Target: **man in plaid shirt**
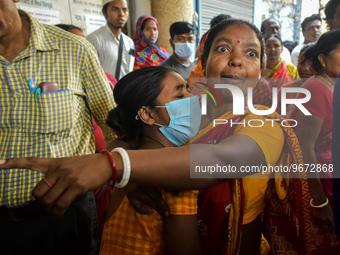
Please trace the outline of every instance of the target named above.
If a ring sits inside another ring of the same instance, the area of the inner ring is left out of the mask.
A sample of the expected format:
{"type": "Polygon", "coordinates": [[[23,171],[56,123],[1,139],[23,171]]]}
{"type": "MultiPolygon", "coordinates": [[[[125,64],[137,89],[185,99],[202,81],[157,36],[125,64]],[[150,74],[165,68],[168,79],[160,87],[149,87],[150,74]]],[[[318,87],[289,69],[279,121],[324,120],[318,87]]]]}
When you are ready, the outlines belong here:
{"type": "MultiPolygon", "coordinates": [[[[105,123],[109,110],[115,106],[111,89],[92,45],[84,39],[53,26],[41,24],[24,12],[17,9],[15,4],[20,0],[0,0],[0,155],[0,159],[15,157],[65,157],[95,153],[95,148],[91,113],[104,132],[107,141],[112,141],[115,136],[105,123]],[[38,85],[45,82],[56,83],[50,92],[38,89],[38,85]]],[[[31,193],[36,184],[43,179],[48,188],[51,184],[39,173],[25,169],[7,169],[0,172],[0,228],[1,254],[97,254],[99,245],[99,231],[94,198],[92,193],[86,193],[78,198],[60,219],[55,219],[40,208],[31,193]]],[[[53,208],[43,208],[48,211],[53,208]]]]}

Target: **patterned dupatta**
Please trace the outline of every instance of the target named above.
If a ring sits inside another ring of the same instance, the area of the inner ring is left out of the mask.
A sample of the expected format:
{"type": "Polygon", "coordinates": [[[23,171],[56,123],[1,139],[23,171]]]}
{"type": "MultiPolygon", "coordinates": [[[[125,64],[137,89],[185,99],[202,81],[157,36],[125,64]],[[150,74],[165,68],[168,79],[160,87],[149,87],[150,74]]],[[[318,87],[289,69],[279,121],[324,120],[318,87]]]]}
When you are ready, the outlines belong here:
{"type": "Polygon", "coordinates": [[[139,69],[142,67],[151,66],[157,66],[163,61],[169,58],[170,54],[163,48],[156,46],[159,39],[159,35],[155,44],[152,44],[146,37],[143,32],[141,28],[143,22],[148,19],[151,19],[156,22],[159,31],[159,25],[157,19],[151,16],[146,15],[139,18],[136,25],[136,32],[133,38],[136,47],[135,60],[134,70],[139,69]]]}
{"type": "MultiPolygon", "coordinates": [[[[303,173],[295,178],[286,174],[276,173],[275,178],[271,178],[268,183],[265,211],[263,223],[264,229],[263,233],[270,245],[271,249],[271,254],[310,254],[310,215],[309,196],[306,175],[303,173]]],[[[244,210],[244,197],[242,179],[232,179],[220,182],[213,186],[205,190],[199,195],[198,204],[199,209],[197,214],[201,240],[202,254],[238,254],[240,248],[244,210]]],[[[285,135],[285,144],[277,165],[303,164],[301,150],[297,139],[293,130],[289,127],[282,127],[285,135]]],[[[207,127],[201,130],[192,143],[201,143],[216,144],[234,133],[235,126],[231,127],[227,124],[214,127],[212,122],[207,127]]],[[[218,118],[231,120],[235,123],[243,119],[249,112],[242,116],[235,116],[229,112],[218,118]]],[[[273,119],[284,120],[280,115],[274,113],[266,117],[273,119]]],[[[269,109],[258,105],[258,109],[269,109]]]]}
{"type": "Polygon", "coordinates": [[[271,87],[275,87],[280,88],[282,85],[294,80],[294,79],[291,74],[290,74],[286,65],[285,61],[284,61],[280,59],[279,63],[273,68],[270,72],[263,76],[263,78],[270,78],[268,82],[271,87]]]}

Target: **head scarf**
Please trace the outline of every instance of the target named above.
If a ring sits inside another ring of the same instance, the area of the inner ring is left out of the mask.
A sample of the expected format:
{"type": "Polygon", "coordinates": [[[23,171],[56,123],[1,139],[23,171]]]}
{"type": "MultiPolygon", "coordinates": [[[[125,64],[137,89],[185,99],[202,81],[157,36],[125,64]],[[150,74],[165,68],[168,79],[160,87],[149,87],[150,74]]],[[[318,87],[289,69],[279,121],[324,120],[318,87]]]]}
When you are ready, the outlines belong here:
{"type": "Polygon", "coordinates": [[[136,27],[136,32],[134,36],[133,40],[136,46],[135,65],[134,70],[138,69],[142,67],[151,66],[156,66],[166,59],[170,57],[170,54],[163,48],[156,46],[159,39],[159,34],[155,44],[152,44],[146,37],[141,29],[142,25],[146,20],[151,19],[156,22],[157,27],[159,32],[159,25],[157,19],[149,15],[145,15],[140,17],[137,22],[136,27]]]}

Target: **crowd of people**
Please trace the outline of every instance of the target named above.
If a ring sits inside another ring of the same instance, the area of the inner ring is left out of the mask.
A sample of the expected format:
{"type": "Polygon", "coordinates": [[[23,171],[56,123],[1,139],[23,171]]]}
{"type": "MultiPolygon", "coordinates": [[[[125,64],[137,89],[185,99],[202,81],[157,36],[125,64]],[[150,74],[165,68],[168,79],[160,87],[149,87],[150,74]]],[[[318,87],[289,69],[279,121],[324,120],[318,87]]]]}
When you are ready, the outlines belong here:
{"type": "Polygon", "coordinates": [[[136,24],[136,32],[132,39],[122,31],[129,17],[129,7],[126,0],[103,0],[103,14],[108,24],[86,36],[81,28],[68,24],[44,25],[15,6],[21,0],[1,0],[0,5],[0,110],[0,226],[1,254],[118,254],[184,254],[296,254],[303,255],[340,254],[340,190],[339,175],[339,102],[340,46],[340,0],[329,0],[324,11],[329,31],[321,33],[322,18],[317,13],[304,19],[301,25],[304,40],[290,52],[282,43],[280,22],[272,17],[263,21],[260,28],[249,22],[223,14],[213,17],[209,31],[201,37],[199,45],[195,45],[195,26],[188,21],[176,21],[168,28],[172,54],[158,44],[160,25],[155,17],[148,15],[139,17],[136,24]],[[219,168],[228,167],[238,171],[215,171],[219,168]],[[237,106],[243,108],[243,113],[235,112],[237,106]],[[258,171],[239,171],[241,169],[258,169],[258,171]],[[287,105],[287,101],[304,102],[287,105]]]}

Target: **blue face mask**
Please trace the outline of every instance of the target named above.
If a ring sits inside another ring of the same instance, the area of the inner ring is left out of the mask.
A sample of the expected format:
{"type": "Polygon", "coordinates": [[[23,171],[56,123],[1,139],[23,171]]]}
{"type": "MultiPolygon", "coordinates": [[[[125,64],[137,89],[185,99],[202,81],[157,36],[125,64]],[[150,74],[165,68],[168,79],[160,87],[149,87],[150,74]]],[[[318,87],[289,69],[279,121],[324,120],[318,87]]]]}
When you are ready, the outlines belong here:
{"type": "Polygon", "coordinates": [[[174,43],[174,47],[175,47],[174,51],[175,53],[180,59],[185,60],[192,56],[195,50],[195,43],[174,43]]]}
{"type": "Polygon", "coordinates": [[[157,123],[153,123],[156,125],[161,126],[160,130],[165,137],[170,141],[177,146],[180,146],[192,139],[195,135],[196,136],[199,130],[201,122],[201,109],[199,101],[197,96],[196,96],[186,98],[173,101],[165,104],[165,106],[154,106],[157,107],[166,107],[168,113],[170,118],[170,122],[168,126],[164,126],[157,123]]]}

